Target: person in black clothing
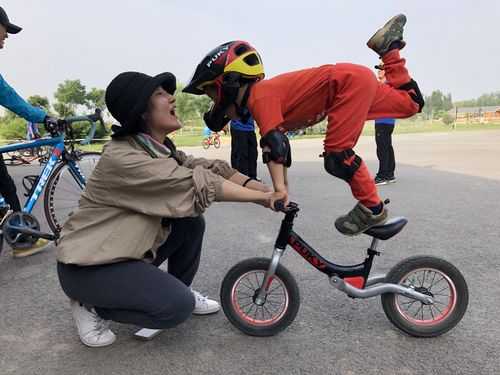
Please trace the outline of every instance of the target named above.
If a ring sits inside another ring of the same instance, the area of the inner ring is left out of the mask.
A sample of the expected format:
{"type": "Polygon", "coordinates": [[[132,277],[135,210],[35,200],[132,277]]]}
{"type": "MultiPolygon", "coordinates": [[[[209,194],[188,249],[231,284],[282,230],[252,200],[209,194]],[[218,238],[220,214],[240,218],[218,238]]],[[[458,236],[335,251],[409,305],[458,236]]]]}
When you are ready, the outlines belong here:
{"type": "MultiPolygon", "coordinates": [[[[377,148],[377,156],[379,160],[379,168],[375,178],[375,185],[384,185],[390,183],[395,183],[396,179],[394,175],[395,167],[396,163],[395,162],[394,150],[392,146],[392,135],[395,125],[395,118],[382,118],[375,120],[375,137],[377,148]]],[[[383,64],[375,66],[378,78],[381,82],[385,82],[385,74],[383,64]]]]}
{"type": "Polygon", "coordinates": [[[254,121],[251,116],[245,123],[239,120],[232,120],[230,125],[231,137],[231,167],[253,179],[257,180],[257,160],[258,156],[257,143],[254,121]]]}

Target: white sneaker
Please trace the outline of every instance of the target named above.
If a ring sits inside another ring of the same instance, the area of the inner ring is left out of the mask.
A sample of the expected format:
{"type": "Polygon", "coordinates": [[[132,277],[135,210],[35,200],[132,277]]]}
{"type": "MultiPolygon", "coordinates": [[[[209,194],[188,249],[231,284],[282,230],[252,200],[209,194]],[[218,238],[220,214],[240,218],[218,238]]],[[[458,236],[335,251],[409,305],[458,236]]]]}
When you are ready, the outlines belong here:
{"type": "Polygon", "coordinates": [[[195,299],[195,307],[192,314],[199,315],[203,315],[217,313],[220,309],[220,305],[217,301],[209,299],[208,297],[204,296],[200,293],[192,289],[191,290],[195,299]]]}
{"type": "Polygon", "coordinates": [[[94,309],[88,309],[79,302],[74,300],[70,301],[73,316],[77,327],[81,342],[87,346],[92,347],[102,347],[110,345],[116,340],[116,336],[109,328],[109,321],[107,321],[98,316],[94,309]]]}

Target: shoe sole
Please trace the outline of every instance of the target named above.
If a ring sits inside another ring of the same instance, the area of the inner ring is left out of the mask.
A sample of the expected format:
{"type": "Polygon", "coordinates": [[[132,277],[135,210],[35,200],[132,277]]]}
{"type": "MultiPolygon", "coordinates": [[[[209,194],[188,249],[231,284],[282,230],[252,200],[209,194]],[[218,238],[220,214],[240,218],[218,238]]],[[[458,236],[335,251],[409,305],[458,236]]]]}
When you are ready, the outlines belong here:
{"type": "Polygon", "coordinates": [[[388,216],[386,219],[382,221],[371,225],[361,231],[352,234],[350,233],[345,233],[340,230],[337,226],[335,223],[335,228],[342,234],[346,236],[353,237],[363,233],[368,230],[375,226],[384,224],[389,220],[388,216]]]}
{"type": "MultiPolygon", "coordinates": [[[[395,41],[397,40],[401,41],[402,45],[400,49],[403,49],[406,44],[402,39],[403,31],[405,25],[407,20],[405,15],[401,14],[393,17],[368,40],[367,45],[370,49],[377,51],[376,46],[381,46],[387,43],[387,40],[395,41]],[[383,42],[379,40],[383,38],[383,42]]],[[[385,47],[388,48],[390,43],[385,47]]]]}
{"type": "Polygon", "coordinates": [[[114,336],[113,340],[110,342],[103,344],[93,344],[85,342],[80,336],[80,340],[85,346],[93,348],[103,347],[112,345],[116,340],[116,336],[114,336]]]}
{"type": "Polygon", "coordinates": [[[216,308],[218,309],[207,310],[202,312],[197,312],[193,311],[192,314],[195,315],[199,316],[204,315],[211,315],[216,313],[220,311],[220,307],[216,308]]]}
{"type": "Polygon", "coordinates": [[[374,184],[377,186],[385,185],[389,184],[389,181],[384,181],[380,182],[374,184]]]}

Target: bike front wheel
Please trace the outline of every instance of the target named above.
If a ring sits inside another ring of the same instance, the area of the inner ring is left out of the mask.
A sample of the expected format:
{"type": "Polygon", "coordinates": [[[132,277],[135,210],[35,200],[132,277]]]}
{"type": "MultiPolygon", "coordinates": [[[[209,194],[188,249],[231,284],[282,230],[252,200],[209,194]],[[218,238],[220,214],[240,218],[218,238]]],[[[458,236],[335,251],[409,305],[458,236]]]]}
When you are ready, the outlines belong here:
{"type": "MultiPolygon", "coordinates": [[[[78,208],[78,203],[83,190],[80,186],[67,163],[61,163],[56,168],[49,178],[45,191],[44,200],[44,210],[48,224],[52,231],[56,234],[60,232],[64,223],[72,212],[78,208]]],[[[76,161],[81,173],[87,180],[96,166],[101,154],[96,152],[86,152],[80,154],[76,161]]]]}
{"type": "Polygon", "coordinates": [[[232,267],[222,282],[220,298],[224,313],[230,322],[241,331],[251,336],[272,336],[283,330],[291,324],[295,318],[300,306],[300,296],[297,284],[290,272],[283,266],[279,264],[268,286],[268,293],[263,304],[257,304],[255,300],[270,263],[270,259],[264,258],[252,258],[243,261],[232,267]]]}
{"type": "Polygon", "coordinates": [[[465,279],[458,269],[450,263],[442,259],[430,256],[415,256],[403,260],[393,267],[386,277],[385,283],[392,283],[401,285],[432,297],[434,304],[428,305],[402,295],[388,293],[381,296],[382,305],[387,318],[397,327],[408,334],[417,337],[433,337],[441,335],[450,330],[458,324],[465,314],[468,304],[468,289],[465,279]]]}

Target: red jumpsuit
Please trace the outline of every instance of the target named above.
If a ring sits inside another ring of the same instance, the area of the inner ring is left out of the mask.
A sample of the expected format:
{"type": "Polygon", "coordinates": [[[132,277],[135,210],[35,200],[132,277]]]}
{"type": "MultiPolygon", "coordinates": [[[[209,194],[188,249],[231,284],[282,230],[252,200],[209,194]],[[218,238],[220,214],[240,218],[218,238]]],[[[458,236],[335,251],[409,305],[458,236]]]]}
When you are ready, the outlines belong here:
{"type": "MultiPolygon", "coordinates": [[[[395,49],[387,53],[383,58],[386,80],[384,84],[379,82],[371,70],[363,66],[345,63],[317,67],[283,74],[267,80],[260,81],[252,86],[247,105],[259,128],[262,136],[274,128],[283,132],[311,126],[328,116],[328,124],[324,144],[325,152],[340,152],[354,147],[362,131],[366,120],[386,117],[399,118],[410,117],[419,111],[419,105],[412,100],[407,90],[397,90],[402,85],[408,83],[411,79],[405,66],[405,60],[400,57],[399,50],[395,49]]],[[[349,183],[354,197],[367,207],[377,206],[380,201],[374,181],[363,161],[349,183]]],[[[349,165],[355,157],[353,156],[345,162],[349,165]]]]}

